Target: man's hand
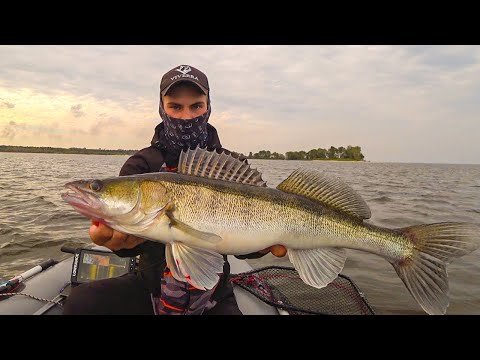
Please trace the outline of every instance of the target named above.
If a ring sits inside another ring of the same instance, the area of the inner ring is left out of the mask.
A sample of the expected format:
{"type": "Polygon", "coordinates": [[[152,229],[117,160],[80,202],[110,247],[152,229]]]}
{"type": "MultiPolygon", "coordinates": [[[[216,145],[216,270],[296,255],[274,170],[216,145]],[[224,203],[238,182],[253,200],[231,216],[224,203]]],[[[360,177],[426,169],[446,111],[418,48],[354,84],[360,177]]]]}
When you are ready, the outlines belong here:
{"type": "Polygon", "coordinates": [[[97,245],[106,247],[113,251],[116,251],[122,249],[131,249],[142,243],[146,241],[146,240],[132,235],[128,235],[115,230],[102,223],[97,222],[99,221],[92,220],[92,224],[89,230],[89,235],[93,242],[97,245]]]}
{"type": "Polygon", "coordinates": [[[268,254],[266,253],[271,252],[274,256],[281,257],[285,256],[287,252],[287,250],[284,246],[280,245],[275,245],[273,246],[272,246],[263,250],[259,251],[261,253],[268,254]]]}

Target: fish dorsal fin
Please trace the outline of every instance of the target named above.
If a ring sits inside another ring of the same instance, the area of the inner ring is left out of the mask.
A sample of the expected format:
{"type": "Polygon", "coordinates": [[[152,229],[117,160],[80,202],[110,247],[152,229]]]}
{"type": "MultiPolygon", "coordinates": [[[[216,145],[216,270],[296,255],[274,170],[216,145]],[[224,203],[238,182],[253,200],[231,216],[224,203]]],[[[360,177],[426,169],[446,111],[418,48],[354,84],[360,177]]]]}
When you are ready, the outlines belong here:
{"type": "Polygon", "coordinates": [[[328,176],[312,169],[297,169],[287,178],[277,186],[277,189],[284,192],[296,194],[307,198],[313,201],[317,202],[361,219],[367,219],[371,217],[371,212],[368,206],[361,196],[352,188],[341,180],[335,177],[328,176]]]}
{"type": "Polygon", "coordinates": [[[233,182],[264,187],[266,187],[266,182],[262,178],[262,174],[255,169],[253,169],[247,164],[246,160],[242,161],[230,154],[223,152],[219,154],[216,150],[210,151],[204,148],[198,147],[194,150],[189,149],[181,152],[178,165],[178,173],[186,175],[196,176],[233,182]]]}

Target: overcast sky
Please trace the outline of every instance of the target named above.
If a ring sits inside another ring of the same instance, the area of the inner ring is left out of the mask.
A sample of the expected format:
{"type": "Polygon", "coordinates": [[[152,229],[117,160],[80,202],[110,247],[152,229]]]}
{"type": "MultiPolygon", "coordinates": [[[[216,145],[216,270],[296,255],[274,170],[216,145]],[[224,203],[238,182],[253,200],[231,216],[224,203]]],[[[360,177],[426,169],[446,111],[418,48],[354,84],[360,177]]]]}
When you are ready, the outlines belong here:
{"type": "Polygon", "coordinates": [[[211,88],[212,112],[210,123],[217,128],[223,147],[245,153],[256,152],[263,149],[282,153],[321,147],[359,145],[367,160],[394,162],[480,163],[480,46],[219,46],[37,46],[0,46],[0,145],[141,149],[150,145],[154,127],[161,121],[158,113],[159,85],[162,74],[178,65],[185,64],[195,66],[207,74],[211,88]]]}

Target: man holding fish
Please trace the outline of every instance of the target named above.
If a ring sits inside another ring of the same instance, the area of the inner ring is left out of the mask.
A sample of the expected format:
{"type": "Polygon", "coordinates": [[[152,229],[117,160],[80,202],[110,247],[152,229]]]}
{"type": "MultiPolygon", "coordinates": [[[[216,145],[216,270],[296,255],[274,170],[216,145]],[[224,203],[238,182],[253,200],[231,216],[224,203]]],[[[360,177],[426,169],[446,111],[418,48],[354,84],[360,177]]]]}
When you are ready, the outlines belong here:
{"type": "MultiPolygon", "coordinates": [[[[223,273],[214,289],[198,289],[190,284],[176,280],[165,263],[165,245],[137,236],[114,230],[99,219],[89,216],[93,219],[89,234],[95,244],[106,247],[123,257],[140,255],[139,275],[128,275],[118,278],[102,280],[76,287],[72,292],[65,307],[64,314],[233,314],[241,314],[234,297],[231,284],[224,280],[228,276],[229,266],[225,255],[224,260],[223,273]]],[[[141,150],[128,159],[122,168],[119,175],[124,176],[162,171],[175,172],[181,151],[188,148],[205,147],[211,151],[231,153],[222,147],[216,129],[208,122],[211,111],[209,82],[205,74],[199,70],[189,65],[180,65],[165,73],[161,80],[159,113],[163,121],[157,126],[150,146],[141,150]]],[[[274,245],[260,251],[237,258],[258,258],[271,251],[275,256],[286,256],[286,247],[274,245]]]]}

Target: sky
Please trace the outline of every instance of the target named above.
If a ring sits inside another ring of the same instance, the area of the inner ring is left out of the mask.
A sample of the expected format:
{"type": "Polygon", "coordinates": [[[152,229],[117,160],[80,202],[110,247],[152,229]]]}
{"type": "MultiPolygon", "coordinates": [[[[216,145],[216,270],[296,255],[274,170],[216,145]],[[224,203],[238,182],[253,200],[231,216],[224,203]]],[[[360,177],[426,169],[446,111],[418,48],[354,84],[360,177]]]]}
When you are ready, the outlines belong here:
{"type": "Polygon", "coordinates": [[[211,89],[212,113],[209,122],[217,129],[223,146],[230,150],[245,153],[267,150],[281,153],[334,146],[360,146],[366,160],[376,162],[467,163],[480,165],[480,46],[320,45],[301,46],[223,45],[204,46],[180,45],[147,46],[27,45],[0,46],[0,145],[103,148],[108,149],[140,149],[149,146],[155,126],[161,121],[158,111],[160,79],[165,72],[179,65],[191,65],[203,71],[208,77],[211,89]]]}

